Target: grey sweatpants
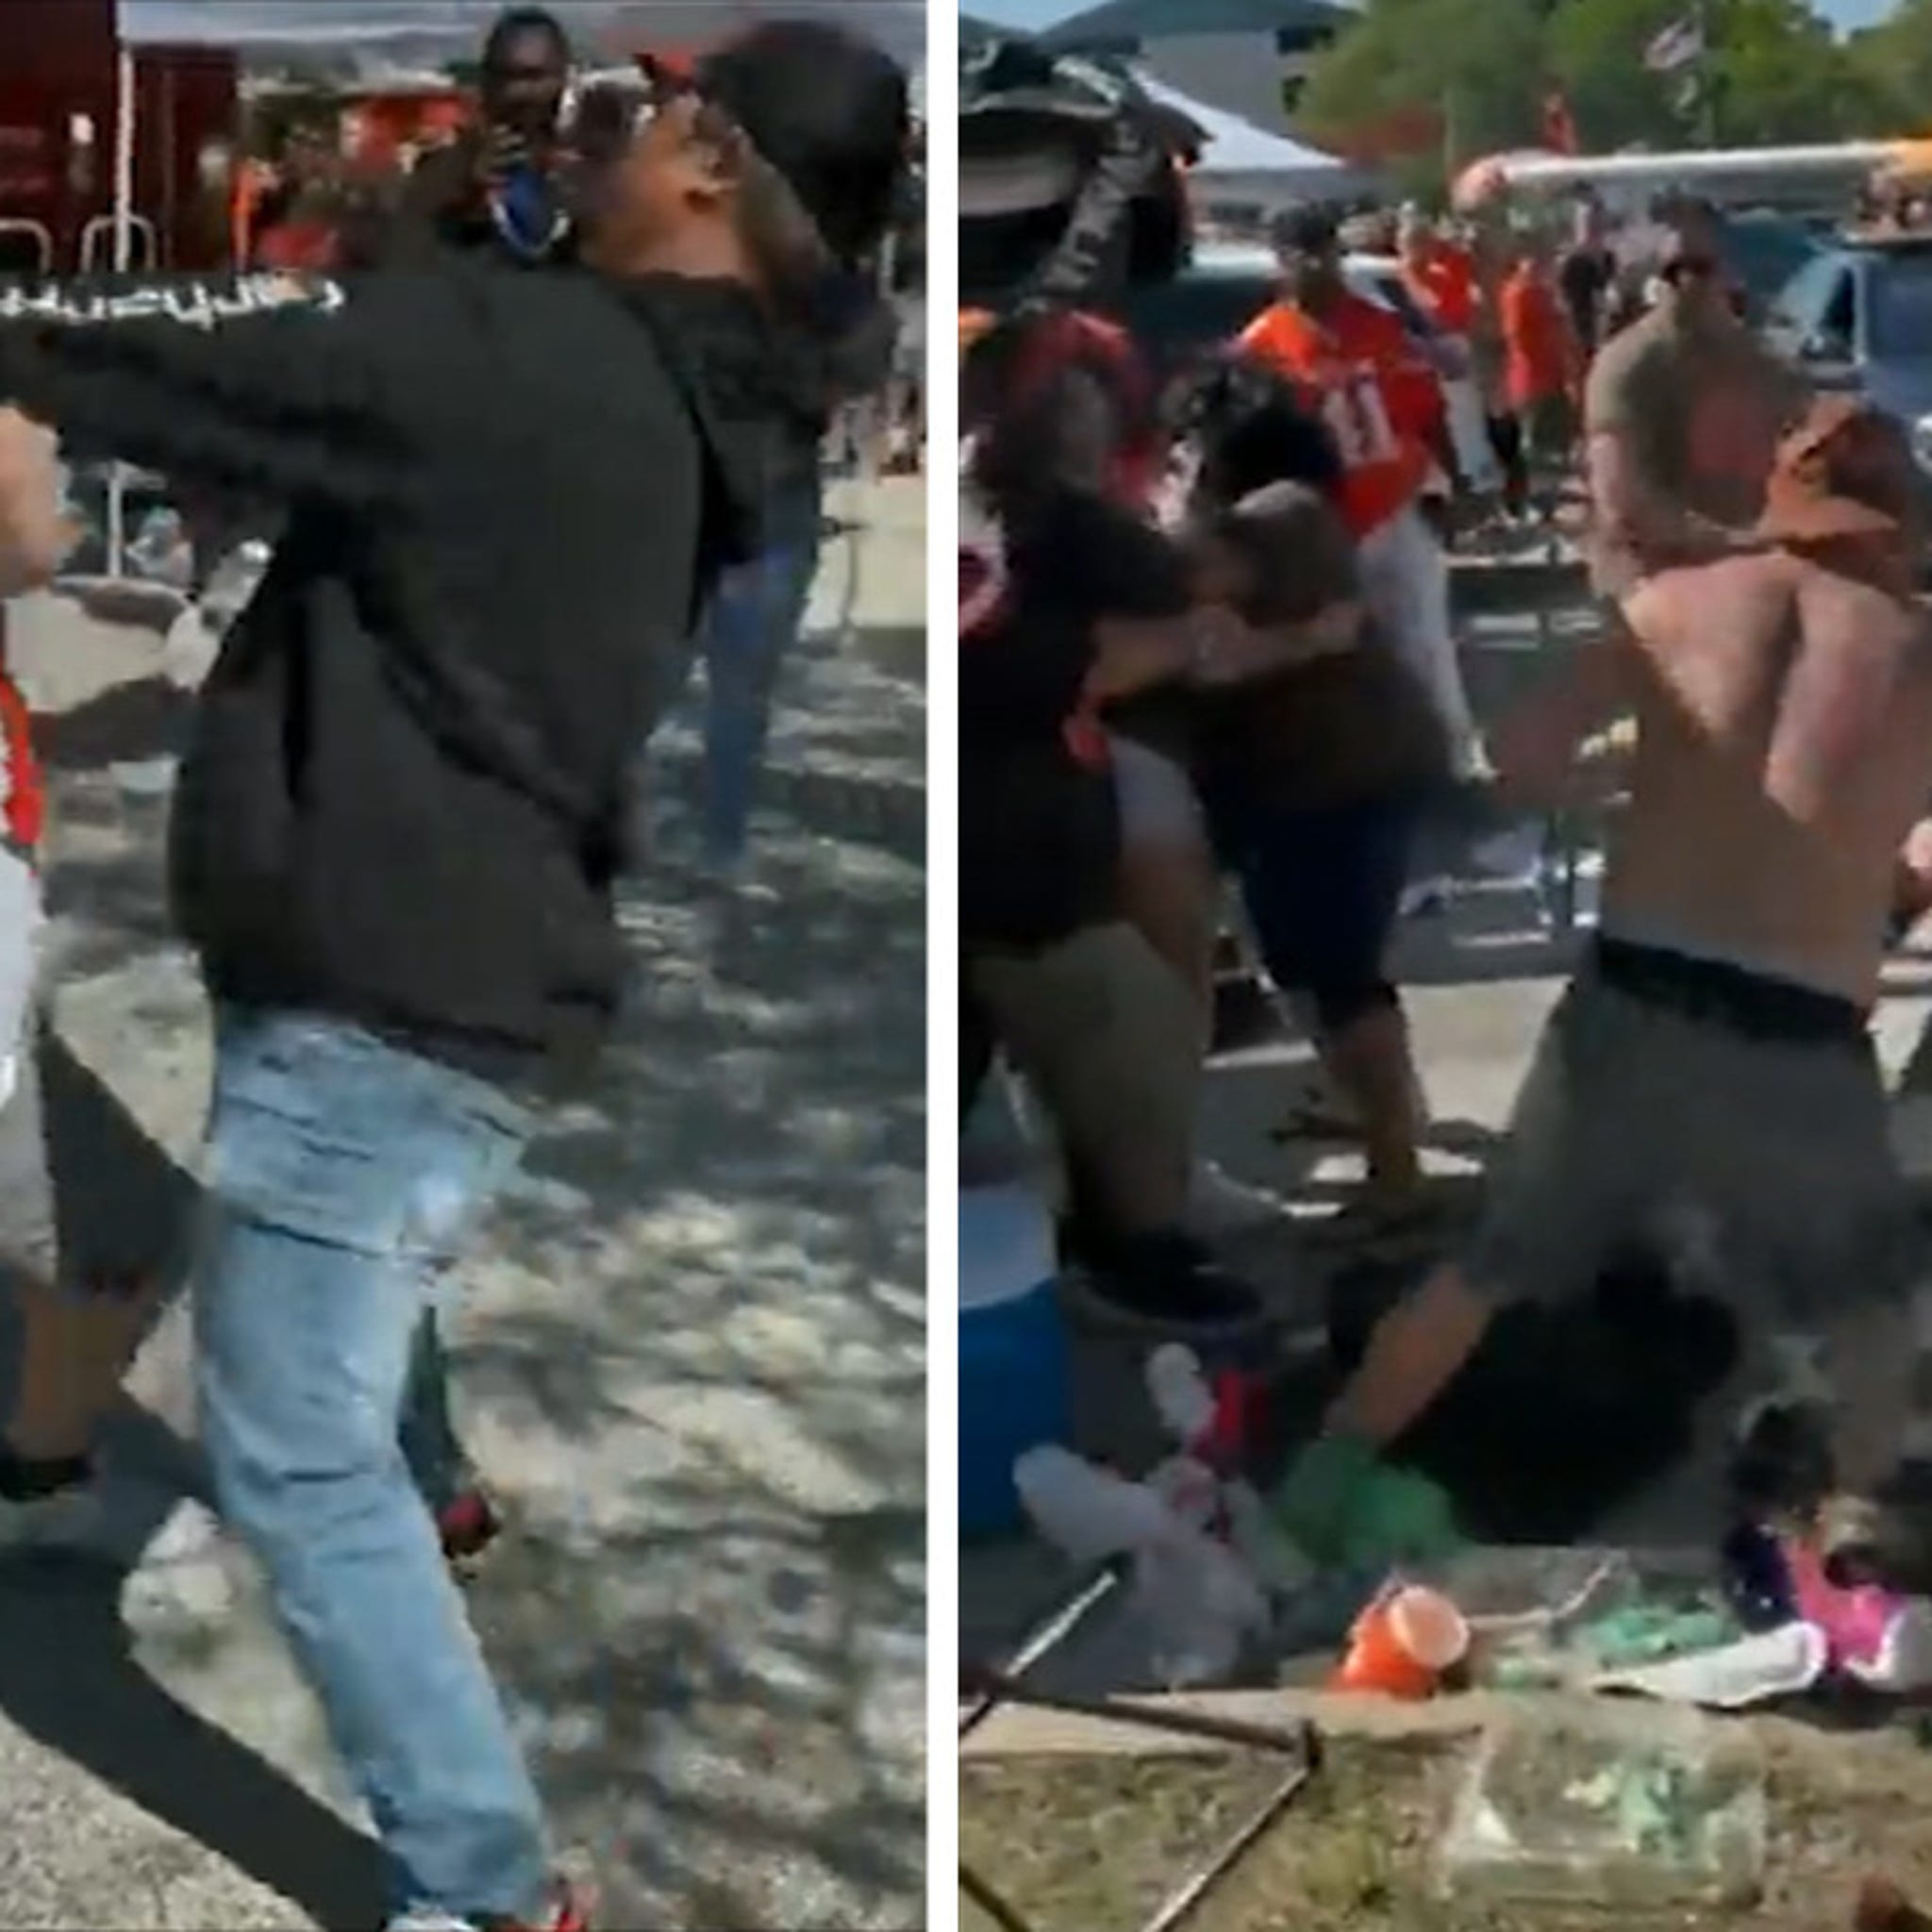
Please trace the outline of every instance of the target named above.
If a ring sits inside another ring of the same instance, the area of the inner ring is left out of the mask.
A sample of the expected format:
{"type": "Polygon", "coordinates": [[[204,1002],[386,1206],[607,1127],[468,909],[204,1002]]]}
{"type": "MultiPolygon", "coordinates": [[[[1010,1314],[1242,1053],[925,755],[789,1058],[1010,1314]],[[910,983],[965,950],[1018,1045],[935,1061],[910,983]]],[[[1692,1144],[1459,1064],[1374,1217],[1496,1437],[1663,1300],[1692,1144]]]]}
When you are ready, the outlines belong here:
{"type": "Polygon", "coordinates": [[[1932,1383],[1922,1374],[1915,1303],[1926,1279],[1924,1232],[1889,1138],[1887,1098],[1874,1047],[1848,1005],[1837,1030],[1824,996],[1647,948],[1623,953],[1637,970],[1607,973],[1601,948],[1580,969],[1546,1027],[1510,1124],[1507,1148],[1490,1170],[1485,1212],[1462,1270],[1476,1291],[1501,1299],[1562,1300],[1588,1291],[1612,1255],[1628,1242],[1695,1247],[1699,1285],[1718,1291],[1739,1315],[1754,1392],[1770,1395],[1807,1351],[1845,1417],[1887,1461],[1904,1446],[1917,1408],[1932,1411],[1932,1383]]]}

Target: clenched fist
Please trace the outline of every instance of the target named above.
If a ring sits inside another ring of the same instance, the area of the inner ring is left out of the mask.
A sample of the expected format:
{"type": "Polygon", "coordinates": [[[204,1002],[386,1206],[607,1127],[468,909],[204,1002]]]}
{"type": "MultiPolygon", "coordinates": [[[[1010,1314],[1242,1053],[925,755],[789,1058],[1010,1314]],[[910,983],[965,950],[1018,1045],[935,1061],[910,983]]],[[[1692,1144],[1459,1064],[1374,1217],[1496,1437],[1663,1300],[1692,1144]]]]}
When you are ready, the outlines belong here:
{"type": "Polygon", "coordinates": [[[0,408],[0,598],[9,597],[47,583],[73,548],[78,533],[63,513],[55,432],[10,408],[0,408]]]}

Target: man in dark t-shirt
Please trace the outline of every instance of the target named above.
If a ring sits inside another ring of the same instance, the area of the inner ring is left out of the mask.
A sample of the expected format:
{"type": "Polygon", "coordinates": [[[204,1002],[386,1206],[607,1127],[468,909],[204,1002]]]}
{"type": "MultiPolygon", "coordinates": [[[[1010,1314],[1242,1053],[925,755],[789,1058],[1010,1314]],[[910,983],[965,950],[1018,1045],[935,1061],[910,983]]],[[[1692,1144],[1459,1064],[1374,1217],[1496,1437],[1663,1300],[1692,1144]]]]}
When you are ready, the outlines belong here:
{"type": "Polygon", "coordinates": [[[1557,273],[1558,286],[1574,333],[1586,364],[1605,337],[1607,306],[1617,275],[1617,265],[1605,236],[1602,210],[1592,199],[1579,202],[1572,241],[1559,258],[1557,273]]]}
{"type": "Polygon", "coordinates": [[[1101,498],[1066,491],[1008,541],[1005,595],[991,620],[963,642],[960,675],[960,916],[967,984],[1000,1043],[1039,1090],[1060,1133],[1079,1198],[1113,1235],[1171,1230],[1182,1222],[1187,1201],[1201,1058],[1198,1018],[1190,990],[1121,912],[1120,824],[1108,741],[1096,716],[1100,702],[1178,674],[1187,662],[1187,586],[1180,561],[1158,533],[1101,498]]]}

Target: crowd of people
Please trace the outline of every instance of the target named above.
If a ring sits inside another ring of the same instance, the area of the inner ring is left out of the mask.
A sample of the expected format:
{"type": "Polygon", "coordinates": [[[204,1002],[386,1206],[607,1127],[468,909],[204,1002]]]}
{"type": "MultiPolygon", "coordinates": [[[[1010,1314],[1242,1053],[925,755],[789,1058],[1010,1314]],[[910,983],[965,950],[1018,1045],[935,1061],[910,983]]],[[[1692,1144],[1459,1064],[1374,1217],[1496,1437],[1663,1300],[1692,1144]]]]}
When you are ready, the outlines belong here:
{"type": "Polygon", "coordinates": [[[1932,1449],[1913,1305],[1924,1259],[1868,1026],[1888,937],[1921,910],[1932,780],[1932,638],[1915,594],[1925,533],[1915,465],[1898,425],[1844,396],[1816,400],[1748,327],[1707,208],[1677,202],[1648,223],[1641,255],[1584,198],[1566,243],[1495,223],[1461,236],[1411,213],[1385,231],[1414,295],[1475,375],[1497,467],[1520,479],[1524,451],[1573,491],[1597,634],[1490,731],[1474,721],[1455,655],[1440,497],[1454,457],[1442,355],[1342,280],[1333,215],[1303,207],[1277,223],[1278,297],[1172,397],[1150,394],[1131,337],[1098,315],[1036,303],[962,324],[961,945],[967,1105],[1003,1058],[1033,1091],[1063,1157],[1068,1257],[1129,1280],[1152,1242],[1185,1315],[1187,1266],[1215,1231],[1196,1141],[1212,947],[1228,882],[1274,991],[1306,1024],[1367,1171],[1341,1226],[1373,1239],[1425,1222],[1423,1087],[1389,957],[1423,832],[1451,787],[1516,809],[1566,809],[1595,781],[1585,748],[1635,724],[1595,935],[1536,1056],[1468,1246],[1392,1307],[1280,1495],[1286,1526],[1311,1555],[1338,1557],[1401,1445],[1476,1352],[1500,1305],[1572,1303],[1687,1204],[1710,1225],[1746,1340],[1755,1430],[1772,1429],[1805,1492],[1779,1502],[1824,1512],[1835,1572],[1932,1586],[1932,1530],[1909,1484],[1886,1483],[1902,1455],[1932,1449]]]}
{"type": "Polygon", "coordinates": [[[1586,341],[1599,337],[1611,279],[1555,278],[1547,247],[1531,237],[1504,274],[1487,276],[1462,237],[1409,209],[1375,233],[1347,233],[1325,207],[1303,207],[1276,223],[1280,294],[1208,365],[1156,396],[1133,341],[1114,325],[1076,310],[968,319],[963,339],[970,557],[963,682],[965,943],[974,1062],[1001,1041],[1065,1122],[1072,1172],[1102,1236],[1221,1224],[1243,1204],[1192,1152],[1199,1072],[1210,1032],[1223,877],[1238,880],[1247,925],[1272,981],[1312,1026],[1332,1095],[1368,1148],[1367,1220],[1400,1223],[1420,1209],[1421,1088],[1385,961],[1399,914],[1430,896],[1422,836],[1456,791],[1486,784],[1486,759],[1454,639],[1448,555],[1457,493],[1469,494],[1471,423],[1496,479],[1498,508],[1529,503],[1527,447],[1559,476],[1574,449],[1586,341]],[[1280,543],[1273,598],[1208,595],[1216,531],[1258,555],[1242,505],[1272,487],[1303,492],[1268,511],[1280,543]],[[1346,242],[1398,254],[1410,292],[1438,332],[1419,342],[1394,309],[1353,289],[1341,267],[1346,242]],[[1116,990],[1097,1000],[1081,958],[1116,990]],[[1459,425],[1451,397],[1477,399],[1459,425]]]}
{"type": "MultiPolygon", "coordinates": [[[[540,1800],[465,1614],[452,1568],[496,1527],[450,1428],[434,1297],[478,1218],[513,1172],[548,1095],[584,1074],[615,1018],[627,968],[614,909],[638,752],[687,674],[695,625],[713,667],[766,651],[799,614],[818,454],[856,333],[876,341],[868,266],[898,202],[909,144],[908,75],[873,44],[820,22],[768,21],[559,136],[570,46],[553,17],[518,8],[491,36],[478,135],[379,233],[362,273],[291,280],[279,305],[191,328],[161,316],[0,325],[0,595],[45,582],[67,545],[56,457],[143,465],[196,501],[273,508],[275,558],[201,691],[171,820],[170,898],[216,1009],[213,1097],[191,1272],[202,1438],[224,1523],[247,1545],[381,1843],[393,1926],[582,1928],[586,1898],[554,1887],[540,1800]]],[[[70,1533],[94,1489],[93,1438],[163,1285],[161,1269],[112,1281],[85,1278],[59,1247],[35,1058],[40,813],[25,708],[6,691],[8,810],[0,871],[6,1090],[0,1111],[0,1252],[26,1282],[25,1371],[0,1441],[0,1518],[10,1534],[70,1533]]],[[[709,842],[726,866],[741,850],[752,719],[714,741],[709,842]]]]}

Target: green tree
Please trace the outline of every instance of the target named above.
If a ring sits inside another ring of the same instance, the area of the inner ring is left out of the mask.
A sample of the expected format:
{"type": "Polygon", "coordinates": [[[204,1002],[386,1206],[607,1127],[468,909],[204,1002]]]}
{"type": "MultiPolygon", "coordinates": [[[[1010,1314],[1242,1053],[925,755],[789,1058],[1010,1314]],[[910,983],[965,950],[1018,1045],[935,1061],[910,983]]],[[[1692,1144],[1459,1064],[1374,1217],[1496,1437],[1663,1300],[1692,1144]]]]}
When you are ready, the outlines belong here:
{"type": "Polygon", "coordinates": [[[1710,56],[1699,67],[1658,75],[1644,66],[1642,52],[1659,31],[1692,15],[1693,0],[1561,0],[1550,23],[1550,61],[1569,93],[1584,141],[1593,148],[1613,149],[1634,143],[1657,146],[1702,141],[1710,130],[1725,144],[1746,145],[1826,141],[1866,132],[1886,119],[1888,108],[1870,74],[1806,0],[1706,0],[1700,11],[1709,29],[1710,56]]]}
{"type": "Polygon", "coordinates": [[[1913,136],[1932,129],[1932,0],[1904,0],[1883,24],[1854,36],[1845,53],[1850,83],[1862,104],[1864,125],[1859,131],[1870,134],[1913,136]]]}
{"type": "Polygon", "coordinates": [[[1298,117],[1314,135],[1348,146],[1374,129],[1400,122],[1436,130],[1430,152],[1415,154],[1407,186],[1427,175],[1439,185],[1443,169],[1485,153],[1532,143],[1538,139],[1543,97],[1543,0],[1369,0],[1361,18],[1317,59],[1300,102],[1298,117]]]}
{"type": "Polygon", "coordinates": [[[1857,90],[1848,54],[1825,22],[1801,0],[1718,0],[1712,8],[1715,48],[1713,61],[1718,123],[1724,143],[1744,145],[1829,141],[1857,130],[1857,90]]]}
{"type": "Polygon", "coordinates": [[[1548,92],[1560,88],[1587,150],[1604,152],[1639,144],[1657,148],[1699,144],[1711,130],[1727,145],[1799,142],[1909,130],[1921,123],[1907,102],[1932,100],[1932,0],[1907,0],[1892,23],[1847,46],[1805,0],[1369,0],[1362,16],[1317,62],[1298,108],[1313,135],[1347,146],[1365,132],[1406,119],[1437,130],[1428,147],[1394,170],[1406,186],[1485,153],[1541,142],[1548,92]],[[1696,67],[1657,75],[1645,66],[1644,51],[1657,34],[1694,12],[1709,27],[1710,52],[1696,67]]]}
{"type": "Polygon", "coordinates": [[[1686,75],[1656,74],[1643,63],[1643,51],[1657,34],[1684,17],[1686,0],[1559,0],[1549,20],[1547,44],[1550,68],[1570,104],[1583,145],[1592,151],[1612,151],[1635,144],[1663,147],[1682,144],[1690,132],[1684,103],[1686,75]]]}

